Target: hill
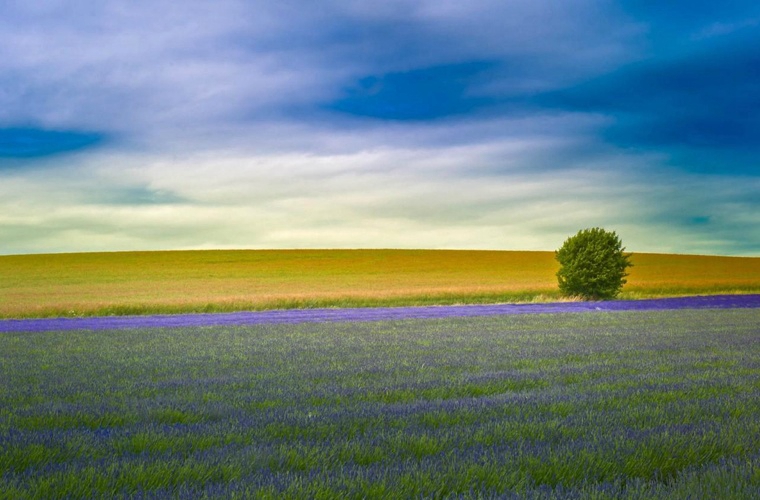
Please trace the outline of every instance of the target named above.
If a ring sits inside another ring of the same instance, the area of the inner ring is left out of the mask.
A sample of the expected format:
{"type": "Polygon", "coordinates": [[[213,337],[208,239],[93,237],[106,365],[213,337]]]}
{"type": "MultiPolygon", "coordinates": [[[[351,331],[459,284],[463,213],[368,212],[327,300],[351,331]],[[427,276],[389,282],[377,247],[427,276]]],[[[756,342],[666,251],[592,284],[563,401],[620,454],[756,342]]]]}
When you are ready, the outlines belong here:
{"type": "MultiPolygon", "coordinates": [[[[331,307],[516,302],[559,300],[555,275],[558,266],[550,252],[411,250],[221,250],[213,251],[123,252],[0,256],[0,318],[228,311],[302,307],[331,307]]],[[[760,258],[634,253],[631,272],[621,298],[639,298],[699,294],[760,292],[760,258]]]]}

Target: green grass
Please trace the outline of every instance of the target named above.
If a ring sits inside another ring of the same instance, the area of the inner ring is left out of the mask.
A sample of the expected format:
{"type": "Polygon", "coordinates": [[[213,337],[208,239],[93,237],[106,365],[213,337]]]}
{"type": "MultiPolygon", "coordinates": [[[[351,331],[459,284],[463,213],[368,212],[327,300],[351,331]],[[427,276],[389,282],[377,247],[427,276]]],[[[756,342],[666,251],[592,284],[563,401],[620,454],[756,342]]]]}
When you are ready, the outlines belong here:
{"type": "MultiPolygon", "coordinates": [[[[242,250],[232,251],[143,252],[0,256],[0,318],[200,312],[223,312],[245,310],[327,307],[354,307],[551,301],[560,299],[555,274],[558,266],[550,252],[394,250],[242,250]]],[[[642,254],[634,254],[629,283],[624,287],[622,299],[682,295],[728,293],[760,293],[760,258],[642,254]]]]}
{"type": "Polygon", "coordinates": [[[529,498],[748,498],[760,488],[760,311],[747,309],[537,315],[379,322],[0,334],[0,498],[108,498],[128,496],[199,498],[313,498],[482,497],[518,495],[529,498]]]}

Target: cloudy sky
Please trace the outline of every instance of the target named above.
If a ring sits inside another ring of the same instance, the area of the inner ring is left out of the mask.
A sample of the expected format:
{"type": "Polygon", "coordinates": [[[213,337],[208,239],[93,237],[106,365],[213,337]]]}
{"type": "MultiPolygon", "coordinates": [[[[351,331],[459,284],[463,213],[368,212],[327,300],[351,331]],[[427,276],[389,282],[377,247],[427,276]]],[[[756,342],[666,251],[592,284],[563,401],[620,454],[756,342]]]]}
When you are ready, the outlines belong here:
{"type": "Polygon", "coordinates": [[[145,249],[234,248],[444,248],[552,250],[581,228],[600,226],[616,231],[630,251],[760,256],[760,5],[757,1],[451,0],[213,0],[6,0],[0,4],[0,254],[145,249]]]}

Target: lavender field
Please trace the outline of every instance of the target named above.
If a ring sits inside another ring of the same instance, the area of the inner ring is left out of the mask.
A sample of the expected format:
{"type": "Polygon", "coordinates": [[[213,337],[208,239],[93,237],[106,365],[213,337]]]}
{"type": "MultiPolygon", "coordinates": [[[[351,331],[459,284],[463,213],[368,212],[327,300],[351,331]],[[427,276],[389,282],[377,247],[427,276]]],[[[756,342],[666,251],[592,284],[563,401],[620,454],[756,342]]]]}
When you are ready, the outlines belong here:
{"type": "Polygon", "coordinates": [[[424,496],[434,498],[751,498],[760,487],[760,308],[736,302],[727,309],[657,308],[629,311],[594,302],[587,312],[479,315],[404,319],[261,323],[257,324],[127,325],[25,328],[5,321],[0,344],[0,498],[283,498],[383,498],[424,496]]]}

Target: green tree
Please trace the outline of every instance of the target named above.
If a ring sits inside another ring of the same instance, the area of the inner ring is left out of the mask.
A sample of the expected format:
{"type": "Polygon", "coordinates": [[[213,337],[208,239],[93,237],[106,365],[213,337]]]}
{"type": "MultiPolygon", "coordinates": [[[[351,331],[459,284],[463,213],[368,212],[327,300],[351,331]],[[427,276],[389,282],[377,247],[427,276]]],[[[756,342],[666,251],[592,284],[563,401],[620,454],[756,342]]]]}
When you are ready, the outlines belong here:
{"type": "Polygon", "coordinates": [[[560,291],[565,295],[580,296],[586,299],[608,299],[617,296],[626,282],[627,268],[633,265],[630,261],[631,254],[625,254],[620,238],[615,233],[598,228],[584,229],[566,240],[560,249],[555,252],[555,257],[561,266],[557,274],[560,291]]]}

